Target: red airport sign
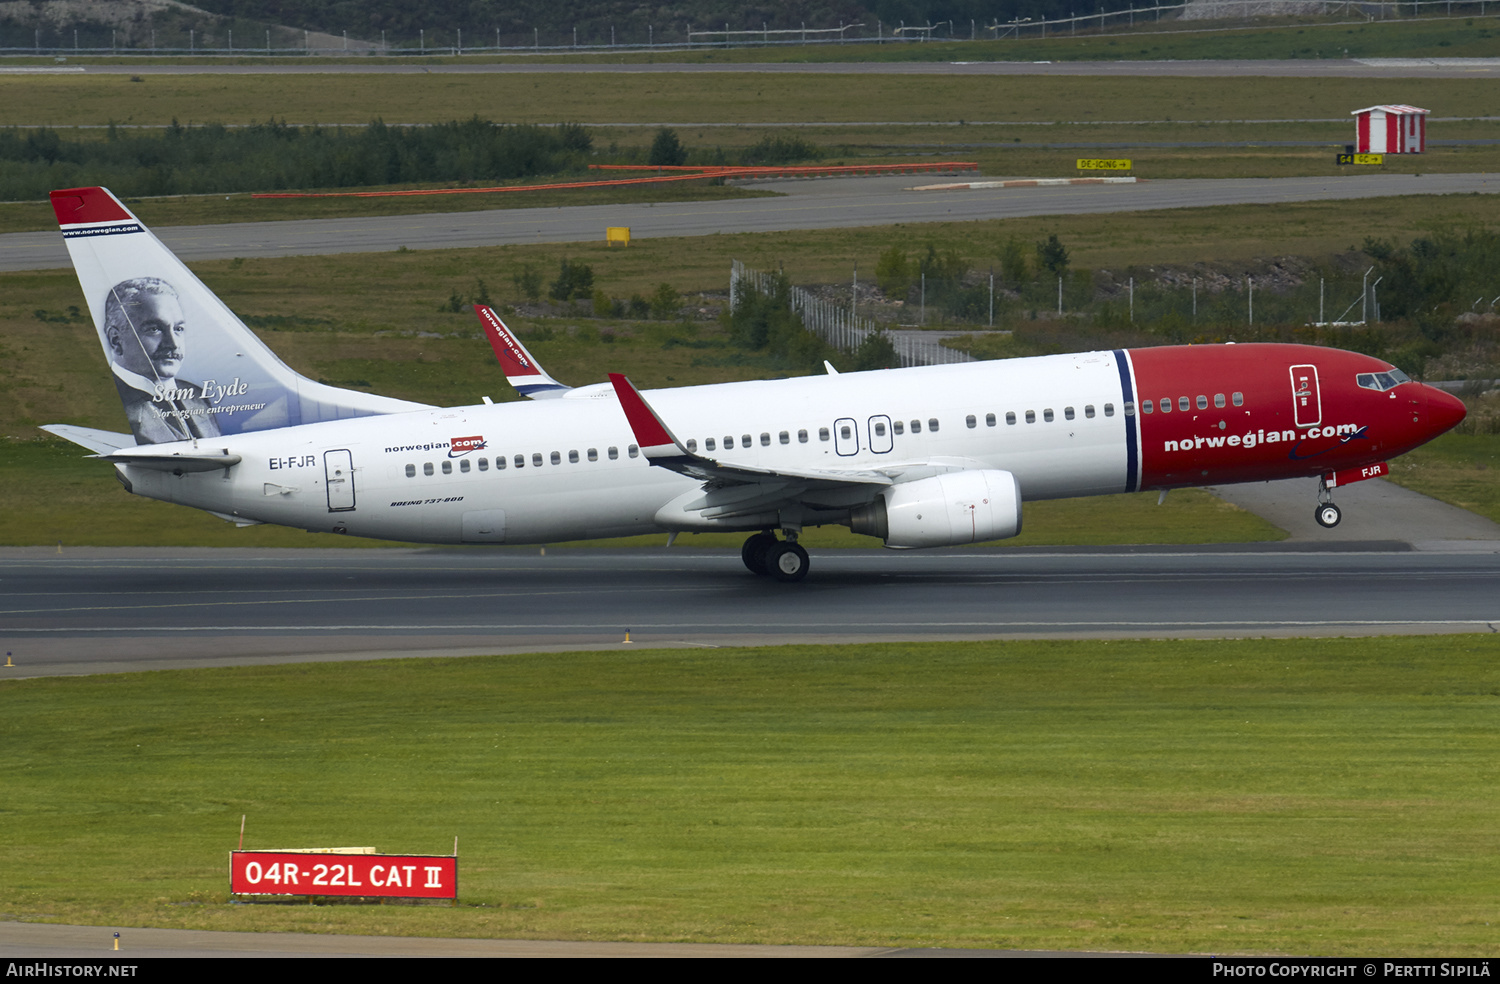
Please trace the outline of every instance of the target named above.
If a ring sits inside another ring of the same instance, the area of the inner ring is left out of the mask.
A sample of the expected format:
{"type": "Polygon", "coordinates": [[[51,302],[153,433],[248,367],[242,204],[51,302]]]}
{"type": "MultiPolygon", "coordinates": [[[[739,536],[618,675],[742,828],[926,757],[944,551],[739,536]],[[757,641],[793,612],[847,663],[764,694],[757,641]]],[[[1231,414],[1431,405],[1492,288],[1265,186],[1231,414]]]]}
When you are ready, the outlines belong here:
{"type": "Polygon", "coordinates": [[[231,855],[231,895],[253,895],[340,896],[457,899],[457,864],[454,856],[399,856],[395,855],[233,851],[231,855]]]}

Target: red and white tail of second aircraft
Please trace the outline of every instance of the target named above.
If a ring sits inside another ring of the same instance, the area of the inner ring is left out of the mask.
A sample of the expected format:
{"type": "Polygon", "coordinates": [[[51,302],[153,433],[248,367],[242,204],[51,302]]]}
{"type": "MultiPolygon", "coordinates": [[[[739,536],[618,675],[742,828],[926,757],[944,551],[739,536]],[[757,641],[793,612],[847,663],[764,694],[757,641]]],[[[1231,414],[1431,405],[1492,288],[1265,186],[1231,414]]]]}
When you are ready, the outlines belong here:
{"type": "Polygon", "coordinates": [[[1386,472],[1386,462],[1456,425],[1465,414],[1462,402],[1368,355],[1311,346],[1259,344],[1121,349],[1022,359],[639,391],[625,377],[572,389],[549,376],[492,310],[476,309],[509,381],[530,401],[440,409],[317,384],[286,367],[107,190],[85,188],[53,192],[53,202],[131,433],[58,425],[45,428],[94,451],[133,493],[206,510],[241,525],[272,523],[343,534],[437,543],[540,543],[644,533],[712,530],[748,532],[742,556],[749,570],[791,582],[807,574],[809,557],[796,540],[805,527],[837,523],[901,549],[981,542],[1019,533],[1023,501],[1296,477],[1316,478],[1318,521],[1330,527],[1340,520],[1331,489],[1386,472]]]}

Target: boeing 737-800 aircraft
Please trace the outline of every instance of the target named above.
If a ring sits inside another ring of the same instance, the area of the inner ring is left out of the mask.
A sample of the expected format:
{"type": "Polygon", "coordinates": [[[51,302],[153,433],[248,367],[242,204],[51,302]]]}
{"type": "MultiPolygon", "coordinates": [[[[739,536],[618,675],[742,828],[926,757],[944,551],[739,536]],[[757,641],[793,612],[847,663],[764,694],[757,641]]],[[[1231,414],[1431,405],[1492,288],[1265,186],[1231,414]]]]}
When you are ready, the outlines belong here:
{"type": "Polygon", "coordinates": [[[523,544],[682,531],[749,531],[742,556],[749,570],[790,582],[805,576],[809,560],[796,538],[809,525],[840,524],[899,548],[968,544],[1018,534],[1023,501],[1307,476],[1319,478],[1317,516],[1326,527],[1340,520],[1329,489],[1386,472],[1385,462],[1452,428],[1466,413],[1461,401],[1367,355],[1302,345],[1258,344],[1148,348],[639,391],[623,376],[572,390],[547,376],[488,308],[480,311],[511,381],[530,401],[441,409],[311,382],[288,368],[106,189],[53,191],[52,201],[130,425],[129,435],[59,424],[46,427],[114,465],[122,485],[135,494],[202,509],[241,525],[268,523],[350,535],[436,543],[523,544]]]}

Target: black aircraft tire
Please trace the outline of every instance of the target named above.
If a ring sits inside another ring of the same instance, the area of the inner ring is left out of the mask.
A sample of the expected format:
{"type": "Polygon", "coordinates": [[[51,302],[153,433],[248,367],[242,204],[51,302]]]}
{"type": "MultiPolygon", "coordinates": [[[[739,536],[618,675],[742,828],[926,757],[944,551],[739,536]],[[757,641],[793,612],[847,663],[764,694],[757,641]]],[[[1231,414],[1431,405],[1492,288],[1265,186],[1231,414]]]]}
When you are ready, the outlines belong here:
{"type": "Polygon", "coordinates": [[[768,575],[770,571],[767,562],[767,552],[779,542],[773,533],[761,532],[748,537],[742,548],[742,560],[747,569],[758,575],[768,575]]]}
{"type": "Polygon", "coordinates": [[[797,543],[779,542],[765,554],[766,565],[771,576],[778,581],[787,583],[799,581],[805,577],[809,568],[809,558],[807,552],[797,543]]]}
{"type": "Polygon", "coordinates": [[[1324,503],[1316,507],[1315,514],[1315,520],[1320,526],[1330,529],[1335,527],[1341,522],[1341,510],[1334,503],[1324,503]]]}

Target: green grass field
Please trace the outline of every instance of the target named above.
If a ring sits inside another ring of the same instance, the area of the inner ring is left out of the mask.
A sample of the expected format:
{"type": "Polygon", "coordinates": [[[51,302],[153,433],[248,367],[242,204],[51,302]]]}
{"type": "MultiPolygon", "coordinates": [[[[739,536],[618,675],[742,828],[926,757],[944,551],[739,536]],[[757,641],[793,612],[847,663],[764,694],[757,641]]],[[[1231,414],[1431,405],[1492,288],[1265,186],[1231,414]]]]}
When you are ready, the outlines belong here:
{"type": "Polygon", "coordinates": [[[1393,462],[1389,480],[1418,492],[1437,498],[1500,522],[1500,443],[1500,435],[1449,433],[1393,462]]]}
{"type": "MultiPolygon", "coordinates": [[[[906,44],[852,42],[835,45],[748,47],[639,50],[628,46],[641,40],[623,38],[617,51],[578,50],[544,54],[528,52],[501,54],[469,51],[462,58],[408,53],[398,56],[403,64],[433,65],[499,62],[538,63],[767,63],[974,61],[1078,61],[1239,59],[1263,60],[1386,57],[1494,57],[1500,54],[1500,20],[1493,16],[1472,16],[1461,8],[1454,17],[1392,18],[1380,21],[1338,16],[1279,16],[1249,21],[1177,21],[1169,15],[1154,21],[1149,8],[1141,7],[1132,30],[1111,17],[1102,35],[1086,18],[1072,28],[1055,29],[1045,39],[1035,27],[1023,37],[989,41],[983,28],[976,29],[979,40],[971,41],[961,22],[953,23],[953,38],[906,44]]],[[[265,64],[265,59],[248,56],[166,57],[69,56],[77,64],[265,64]]],[[[347,64],[350,58],[314,55],[295,59],[300,64],[347,64]]],[[[19,65],[50,65],[53,59],[19,56],[7,61],[19,65]]]]}
{"type": "MultiPolygon", "coordinates": [[[[293,124],[441,122],[473,116],[540,125],[570,120],[593,125],[594,146],[603,163],[650,144],[656,123],[672,123],[690,150],[734,152],[771,134],[789,132],[822,148],[825,163],[954,158],[974,161],[989,175],[1041,177],[1075,174],[1078,156],[1129,156],[1140,177],[1266,177],[1346,173],[1334,164],[1334,151],[1354,138],[1351,110],[1380,101],[1418,103],[1444,118],[1429,130],[1432,141],[1497,139],[1500,130],[1490,117],[1500,81],[1488,79],[1253,79],[741,74],[557,75],[142,76],[0,76],[0,125],[56,127],[264,121],[268,105],[293,124]],[[1316,146],[1273,146],[1287,140],[1317,142],[1316,146]]],[[[183,208],[162,202],[159,222],[199,222],[403,213],[433,200],[248,201],[234,196],[199,199],[183,208]]],[[[660,189],[549,194],[543,198],[462,199],[433,202],[433,210],[629,200],[672,200],[721,192],[660,189]]],[[[1494,156],[1489,145],[1434,146],[1423,156],[1388,159],[1383,169],[1399,174],[1489,170],[1494,156]]],[[[0,205],[0,231],[47,228],[51,217],[44,204],[0,205]]],[[[79,131],[82,139],[103,139],[102,130],[79,131]]]]}
{"type": "Polygon", "coordinates": [[[171,672],[0,683],[5,704],[0,904],[6,918],[106,925],[413,935],[1133,950],[1162,952],[1479,955],[1494,952],[1496,913],[1500,671],[1493,636],[1297,641],[1010,642],[587,653],[171,672]],[[245,813],[249,848],[371,843],[386,852],[445,853],[459,837],[461,898],[459,907],[226,905],[226,867],[245,813]]]}
{"type": "Polygon", "coordinates": [[[267,120],[267,107],[276,107],[275,118],[298,124],[367,123],[378,117],[391,125],[483,117],[518,123],[674,123],[694,139],[708,139],[684,124],[695,122],[772,126],[785,123],[979,121],[1034,123],[1121,121],[1211,121],[1265,119],[1270,106],[1281,119],[1347,119],[1352,140],[1351,110],[1383,101],[1405,100],[1445,116],[1489,116],[1500,81],[1489,79],[1411,79],[1321,78],[1313,85],[1300,78],[1242,78],[1084,77],[691,73],[615,74],[322,75],[310,86],[307,77],[269,74],[235,76],[159,75],[133,82],[125,75],[7,75],[0,78],[0,125],[33,126],[193,123],[246,123],[267,120]]]}

